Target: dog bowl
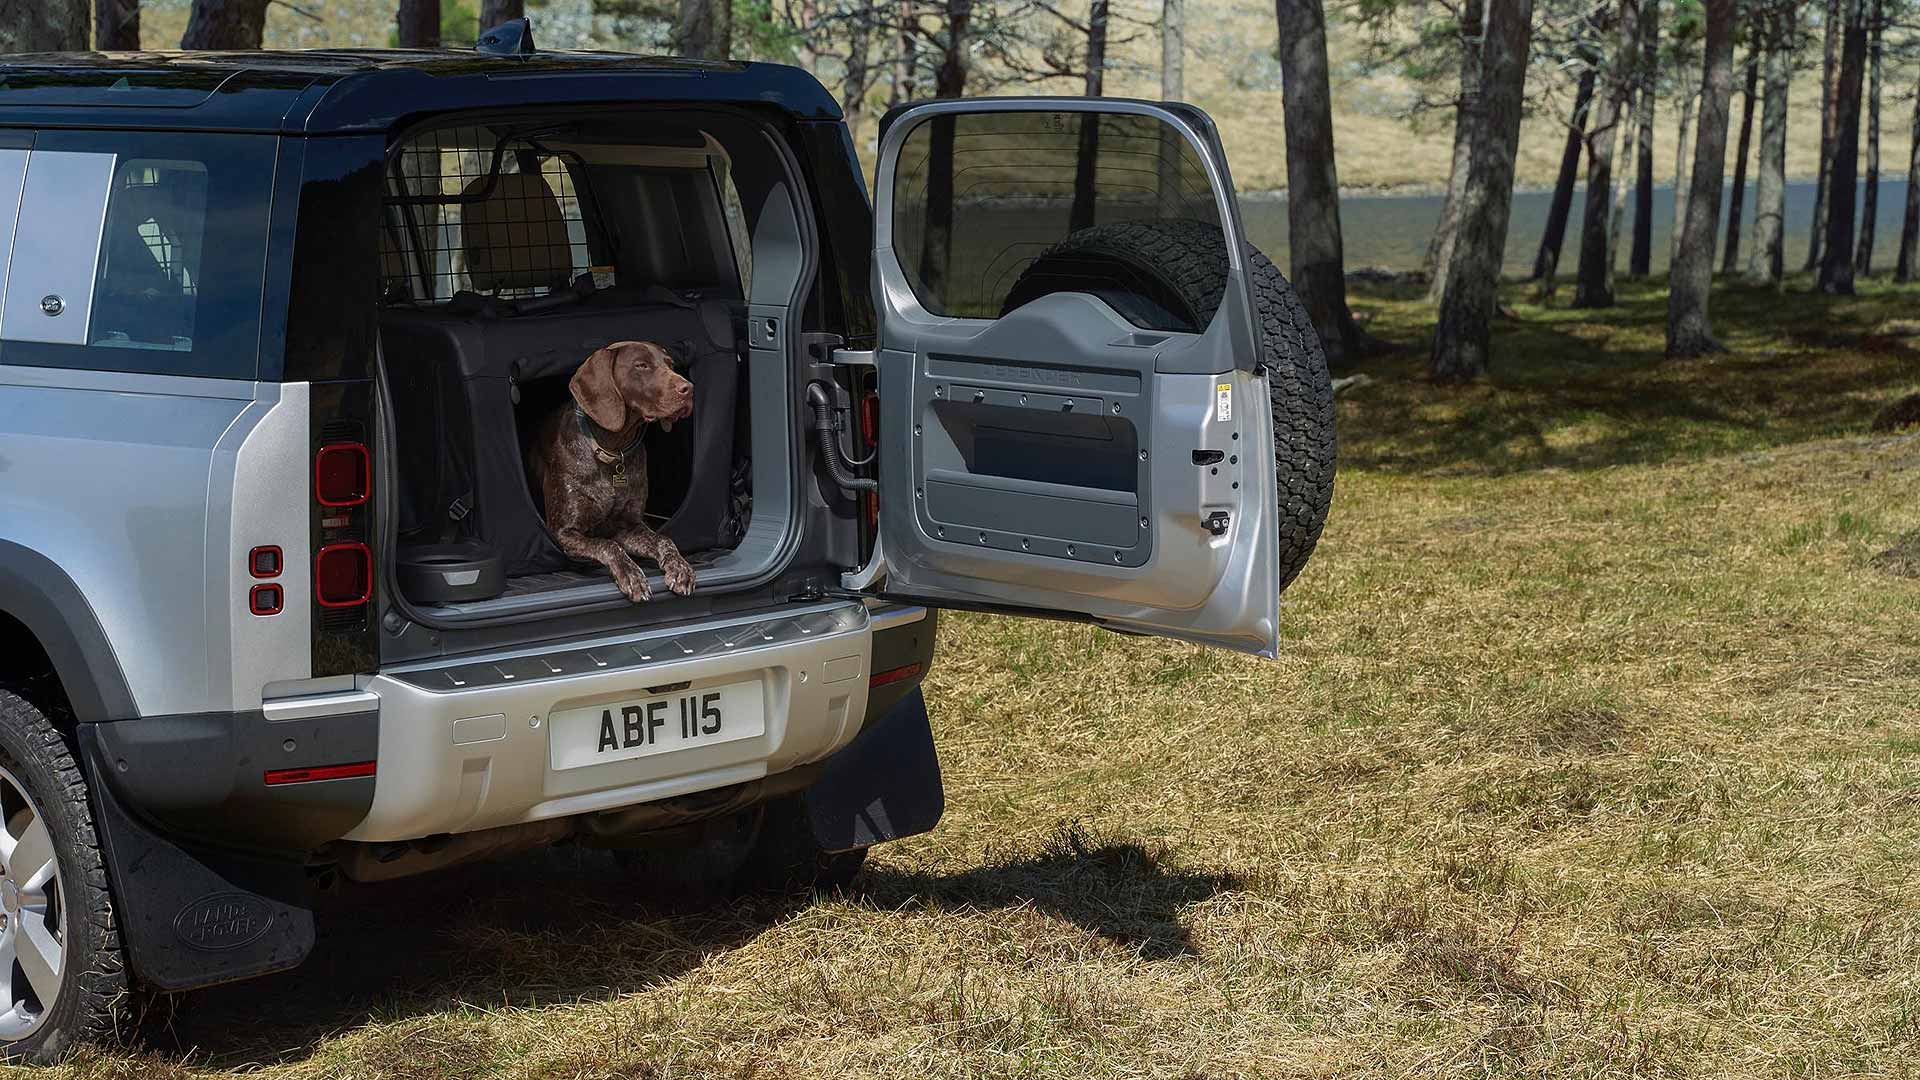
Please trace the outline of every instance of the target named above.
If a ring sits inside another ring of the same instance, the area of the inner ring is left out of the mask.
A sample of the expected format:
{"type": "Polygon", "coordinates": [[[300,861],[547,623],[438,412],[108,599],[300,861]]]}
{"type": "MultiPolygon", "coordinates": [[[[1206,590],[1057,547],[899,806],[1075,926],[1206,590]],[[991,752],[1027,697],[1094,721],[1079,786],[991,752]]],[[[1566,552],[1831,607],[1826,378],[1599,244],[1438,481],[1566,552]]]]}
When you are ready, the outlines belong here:
{"type": "Polygon", "coordinates": [[[400,549],[397,564],[397,574],[402,593],[413,602],[436,604],[484,600],[499,596],[505,589],[505,578],[501,558],[492,546],[477,540],[464,540],[450,543],[405,546],[400,549]]]}

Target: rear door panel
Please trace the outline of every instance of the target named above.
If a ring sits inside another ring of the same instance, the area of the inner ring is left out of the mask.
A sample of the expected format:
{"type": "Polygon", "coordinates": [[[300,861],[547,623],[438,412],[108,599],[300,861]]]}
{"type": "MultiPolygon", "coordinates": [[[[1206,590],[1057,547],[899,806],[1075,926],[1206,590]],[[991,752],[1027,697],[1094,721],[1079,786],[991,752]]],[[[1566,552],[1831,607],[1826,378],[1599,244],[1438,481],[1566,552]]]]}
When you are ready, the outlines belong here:
{"type": "Polygon", "coordinates": [[[1271,654],[1276,646],[1278,593],[1271,453],[1241,451],[1272,446],[1264,376],[1255,373],[1254,329],[1230,185],[1194,129],[1158,105],[1093,99],[998,99],[922,105],[895,118],[883,143],[876,203],[875,293],[880,316],[881,542],[888,594],[921,601],[1079,615],[1113,627],[1271,654]],[[1069,229],[1110,220],[1190,220],[1198,214],[1218,226],[1229,252],[1227,281],[1216,314],[1200,332],[1140,327],[1088,292],[1053,292],[1002,313],[998,308],[1024,267],[1069,229]],[[1083,152],[1090,123],[1108,149],[1090,172],[1083,152]],[[1090,174],[1104,186],[1089,213],[1085,197],[1090,174]],[[1171,143],[1181,156],[1171,170],[1155,150],[1171,143]]]}

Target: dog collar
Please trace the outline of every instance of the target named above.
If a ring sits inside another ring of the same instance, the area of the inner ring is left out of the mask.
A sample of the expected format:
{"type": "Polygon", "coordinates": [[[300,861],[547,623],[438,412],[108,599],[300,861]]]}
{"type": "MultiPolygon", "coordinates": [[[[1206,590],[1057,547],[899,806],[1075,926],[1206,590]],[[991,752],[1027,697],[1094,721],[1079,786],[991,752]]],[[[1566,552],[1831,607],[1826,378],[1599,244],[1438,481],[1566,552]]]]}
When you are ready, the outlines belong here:
{"type": "Polygon", "coordinates": [[[631,437],[625,445],[611,450],[602,444],[598,432],[602,430],[576,403],[574,410],[577,424],[592,446],[595,456],[602,464],[620,467],[640,444],[647,424],[646,420],[636,426],[631,437]]]}

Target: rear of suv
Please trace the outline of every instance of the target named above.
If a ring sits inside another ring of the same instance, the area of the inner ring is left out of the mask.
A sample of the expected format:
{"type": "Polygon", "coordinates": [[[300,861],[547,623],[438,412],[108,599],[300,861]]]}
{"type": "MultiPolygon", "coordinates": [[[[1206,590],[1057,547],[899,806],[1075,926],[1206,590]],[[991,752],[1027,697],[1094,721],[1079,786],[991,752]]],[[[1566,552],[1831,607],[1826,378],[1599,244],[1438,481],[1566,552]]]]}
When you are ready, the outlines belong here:
{"type": "Polygon", "coordinates": [[[907,105],[885,120],[871,199],[838,108],[811,75],[786,67],[519,50],[11,57],[0,85],[0,954],[0,1045],[10,1057],[48,1061],[106,1030],[129,984],[179,991],[288,969],[313,947],[313,893],[563,841],[609,849],[646,882],[710,891],[845,885],[871,845],[933,828],[944,798],[921,682],[932,664],[939,608],[1046,616],[1274,655],[1280,594],[1312,553],[1332,492],[1332,402],[1320,346],[1283,278],[1245,239],[1213,125],[1191,106],[1101,99],[979,99],[907,105]],[[627,339],[660,343],[695,389],[692,418],[648,432],[649,519],[695,566],[693,593],[632,603],[606,574],[557,550],[525,466],[533,429],[567,403],[567,378],[593,350],[627,339]]]}

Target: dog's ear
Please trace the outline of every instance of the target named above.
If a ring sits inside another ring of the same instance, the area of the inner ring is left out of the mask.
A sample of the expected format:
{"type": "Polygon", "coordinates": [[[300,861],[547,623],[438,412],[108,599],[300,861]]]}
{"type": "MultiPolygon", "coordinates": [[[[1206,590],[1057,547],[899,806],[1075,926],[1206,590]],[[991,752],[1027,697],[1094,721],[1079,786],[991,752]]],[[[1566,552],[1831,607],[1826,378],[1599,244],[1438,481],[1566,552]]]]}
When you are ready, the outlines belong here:
{"type": "Polygon", "coordinates": [[[627,422],[627,407],[618,387],[614,368],[619,346],[610,346],[596,351],[583,363],[570,380],[569,388],[574,400],[592,421],[607,431],[623,431],[627,422]]]}

